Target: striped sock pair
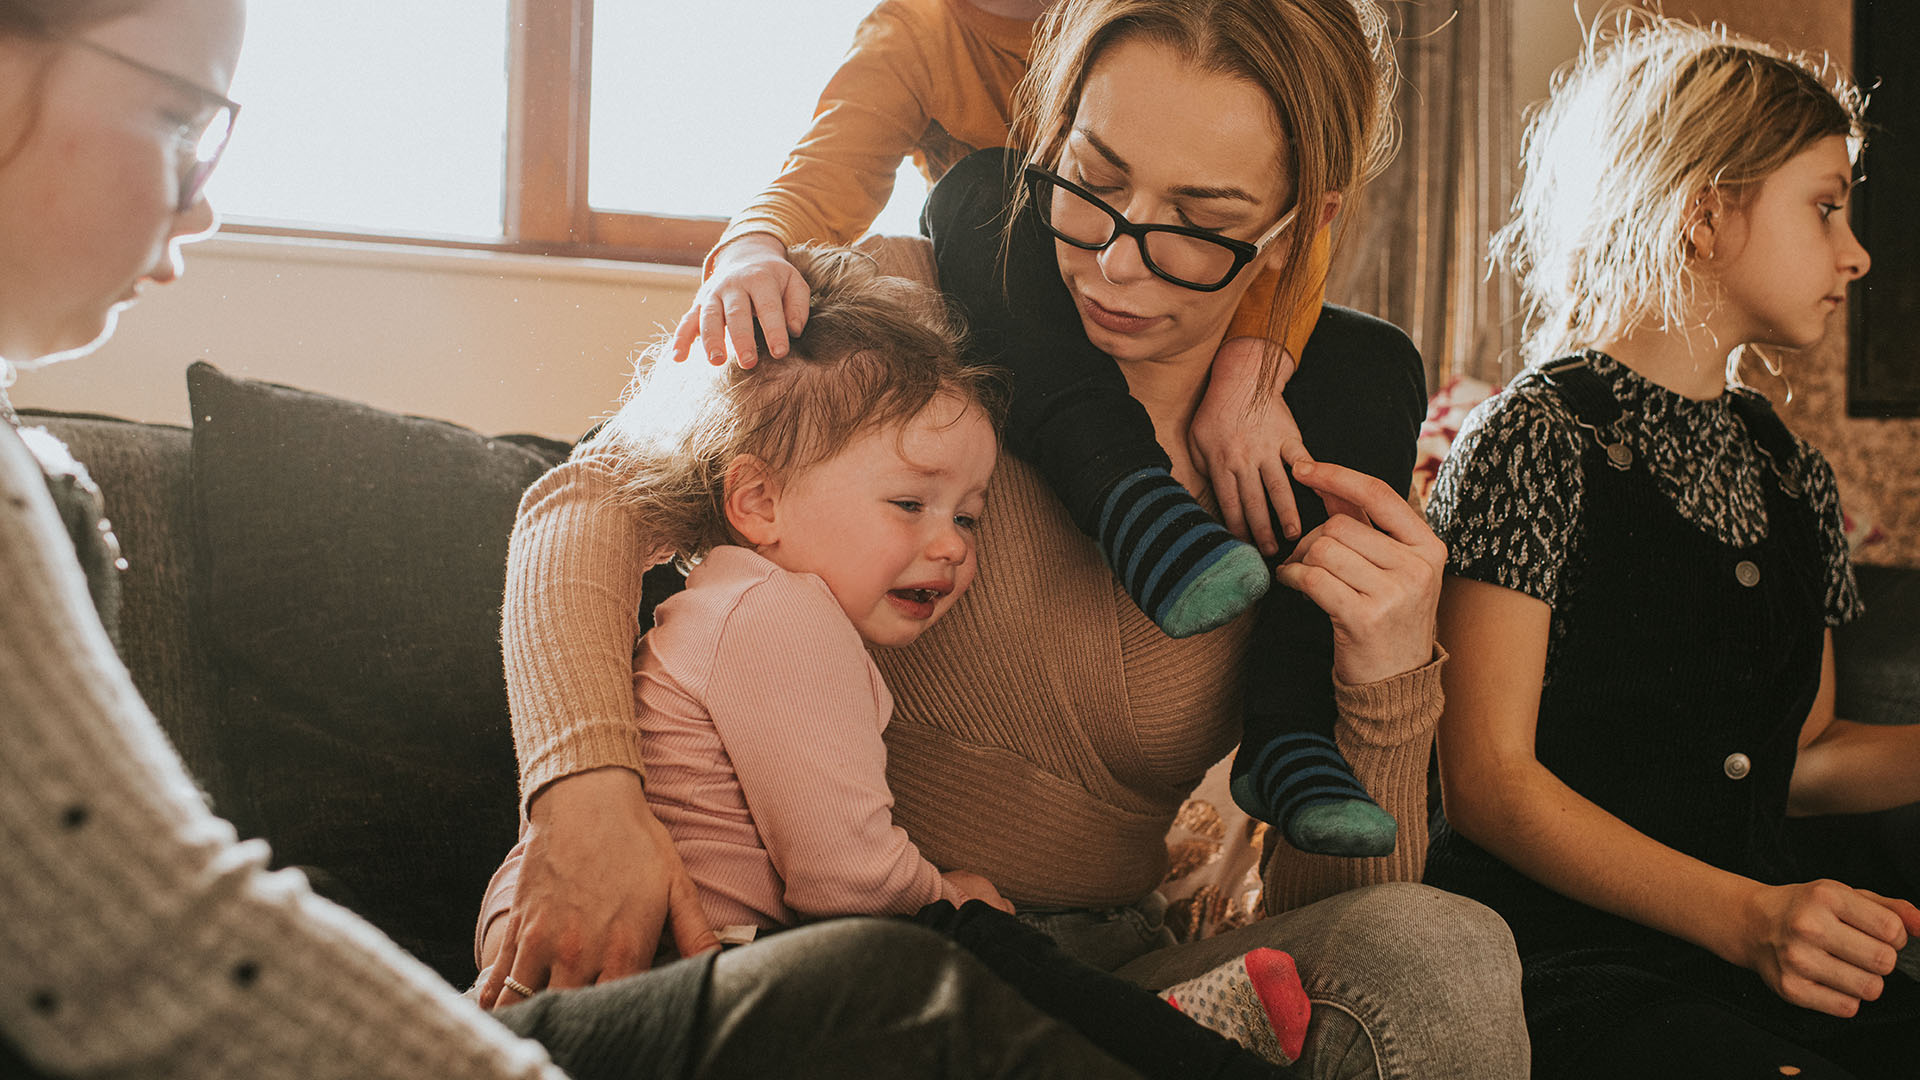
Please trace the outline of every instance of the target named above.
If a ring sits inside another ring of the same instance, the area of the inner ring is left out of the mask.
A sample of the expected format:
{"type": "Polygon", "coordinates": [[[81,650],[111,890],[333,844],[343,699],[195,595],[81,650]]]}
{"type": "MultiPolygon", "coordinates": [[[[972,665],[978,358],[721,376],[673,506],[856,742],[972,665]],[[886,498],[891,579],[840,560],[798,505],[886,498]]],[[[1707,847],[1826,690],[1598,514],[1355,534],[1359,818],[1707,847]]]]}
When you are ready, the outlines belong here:
{"type": "Polygon", "coordinates": [[[1230,787],[1235,802],[1255,818],[1276,824],[1294,848],[1309,853],[1353,857],[1388,856],[1394,849],[1398,823],[1372,800],[1331,737],[1317,732],[1290,732],[1257,747],[1241,746],[1230,787]]]}
{"type": "Polygon", "coordinates": [[[1250,608],[1267,591],[1272,578],[1257,550],[1229,534],[1164,467],[1130,473],[1109,490],[1101,504],[1096,537],[1119,581],[1139,607],[1170,637],[1187,637],[1222,626],[1250,608]]]}

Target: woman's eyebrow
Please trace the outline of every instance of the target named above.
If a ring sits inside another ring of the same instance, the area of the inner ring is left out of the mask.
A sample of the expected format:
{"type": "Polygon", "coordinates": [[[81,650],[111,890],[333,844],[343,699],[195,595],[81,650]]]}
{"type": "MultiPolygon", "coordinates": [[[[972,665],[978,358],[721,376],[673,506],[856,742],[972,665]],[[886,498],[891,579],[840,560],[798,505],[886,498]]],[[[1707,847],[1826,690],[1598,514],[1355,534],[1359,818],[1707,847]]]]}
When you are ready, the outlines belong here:
{"type": "Polygon", "coordinates": [[[1092,131],[1082,126],[1076,126],[1073,131],[1090,145],[1113,166],[1123,172],[1130,172],[1130,165],[1092,131]]]}
{"type": "MultiPolygon", "coordinates": [[[[1262,202],[1259,198],[1242,188],[1229,185],[1210,186],[1206,185],[1181,185],[1172,189],[1172,194],[1189,198],[1218,200],[1227,199],[1243,201],[1258,206],[1262,202]]],[[[1076,126],[1074,131],[1113,166],[1124,173],[1131,173],[1130,165],[1088,128],[1076,126]]]]}

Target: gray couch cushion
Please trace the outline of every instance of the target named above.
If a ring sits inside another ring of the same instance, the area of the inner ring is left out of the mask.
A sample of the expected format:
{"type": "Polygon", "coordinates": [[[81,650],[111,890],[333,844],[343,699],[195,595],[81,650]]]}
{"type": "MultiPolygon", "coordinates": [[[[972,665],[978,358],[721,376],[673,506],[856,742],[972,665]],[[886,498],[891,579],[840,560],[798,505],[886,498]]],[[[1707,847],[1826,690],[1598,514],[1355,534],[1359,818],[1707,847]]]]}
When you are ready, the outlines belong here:
{"type": "Polygon", "coordinates": [[[565,453],[561,443],[489,438],[452,424],[398,415],[319,394],[226,376],[208,364],[194,364],[187,373],[193,414],[192,457],[200,546],[194,581],[210,651],[224,681],[225,711],[245,725],[234,751],[246,797],[280,861],[314,867],[342,899],[455,982],[471,976],[471,926],[486,880],[516,836],[515,770],[498,636],[508,537],[521,491],[565,453]]]}

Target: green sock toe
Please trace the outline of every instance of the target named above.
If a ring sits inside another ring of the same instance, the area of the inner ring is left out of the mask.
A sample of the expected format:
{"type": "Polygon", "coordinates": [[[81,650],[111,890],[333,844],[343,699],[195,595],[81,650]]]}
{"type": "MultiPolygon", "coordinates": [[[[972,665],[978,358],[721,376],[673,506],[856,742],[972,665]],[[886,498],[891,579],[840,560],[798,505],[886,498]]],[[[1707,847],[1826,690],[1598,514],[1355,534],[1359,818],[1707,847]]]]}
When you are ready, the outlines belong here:
{"type": "Polygon", "coordinates": [[[1287,823],[1285,832],[1290,843],[1302,852],[1349,857],[1379,857],[1391,854],[1395,846],[1397,824],[1392,816],[1372,802],[1361,799],[1338,799],[1307,806],[1294,813],[1287,823]]]}
{"type": "Polygon", "coordinates": [[[1271,583],[1271,576],[1257,549],[1236,540],[1213,564],[1200,573],[1168,607],[1165,617],[1157,621],[1169,637],[1182,638],[1206,632],[1230,622],[1250,608],[1265,594],[1271,583]]]}
{"type": "Polygon", "coordinates": [[[1261,798],[1251,773],[1244,773],[1230,779],[1230,793],[1236,804],[1251,817],[1262,822],[1270,822],[1273,816],[1272,811],[1261,798]]]}

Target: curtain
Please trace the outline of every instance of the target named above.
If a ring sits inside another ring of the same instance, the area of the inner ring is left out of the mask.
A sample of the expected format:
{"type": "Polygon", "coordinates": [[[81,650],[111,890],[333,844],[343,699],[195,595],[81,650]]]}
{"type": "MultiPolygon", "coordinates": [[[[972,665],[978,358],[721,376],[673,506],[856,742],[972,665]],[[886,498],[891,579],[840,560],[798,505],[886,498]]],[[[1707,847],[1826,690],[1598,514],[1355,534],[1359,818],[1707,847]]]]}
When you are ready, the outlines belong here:
{"type": "Polygon", "coordinates": [[[1401,142],[1393,163],[1344,212],[1327,290],[1329,299],[1386,318],[1408,332],[1426,360],[1429,391],[1437,391],[1455,374],[1503,384],[1518,368],[1517,345],[1521,336],[1517,292],[1505,273],[1488,276],[1487,239],[1507,218],[1514,189],[1518,149],[1510,51],[1513,0],[1402,0],[1387,4],[1402,80],[1395,99],[1401,142]]]}

